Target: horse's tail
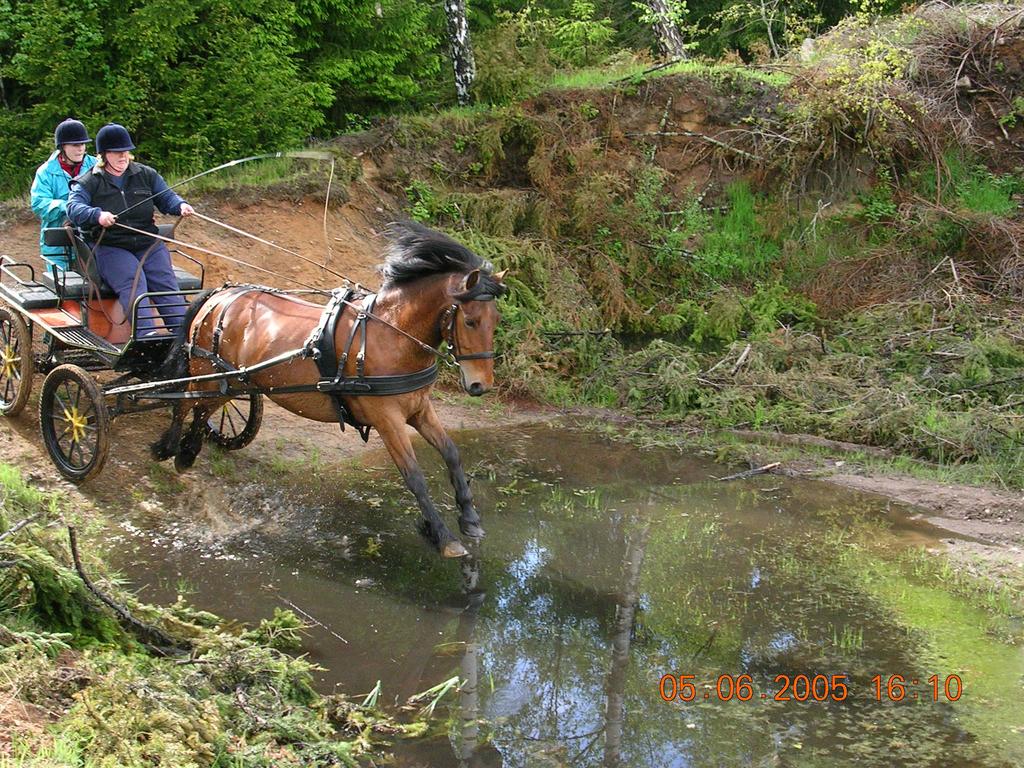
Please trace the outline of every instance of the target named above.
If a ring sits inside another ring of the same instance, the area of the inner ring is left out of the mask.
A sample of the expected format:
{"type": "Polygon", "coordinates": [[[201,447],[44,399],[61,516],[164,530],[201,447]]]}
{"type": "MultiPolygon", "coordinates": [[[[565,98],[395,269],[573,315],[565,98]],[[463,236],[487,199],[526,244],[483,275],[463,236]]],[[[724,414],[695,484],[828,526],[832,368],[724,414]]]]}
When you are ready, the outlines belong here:
{"type": "Polygon", "coordinates": [[[186,344],[190,328],[195,318],[204,304],[217,289],[209,289],[198,295],[192,302],[186,312],[179,327],[176,331],[174,341],[167,354],[156,373],[157,380],[166,380],[187,377],[189,358],[186,349],[186,344]]]}

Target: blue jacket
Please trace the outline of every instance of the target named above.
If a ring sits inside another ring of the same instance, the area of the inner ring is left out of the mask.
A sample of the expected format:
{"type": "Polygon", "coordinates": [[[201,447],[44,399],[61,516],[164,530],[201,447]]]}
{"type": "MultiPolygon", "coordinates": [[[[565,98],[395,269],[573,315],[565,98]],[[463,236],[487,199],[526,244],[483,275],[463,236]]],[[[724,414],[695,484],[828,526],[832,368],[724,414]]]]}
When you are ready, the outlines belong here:
{"type": "MultiPolygon", "coordinates": [[[[64,249],[58,246],[47,246],[43,241],[42,229],[62,226],[67,216],[67,205],[70,177],[61,167],[57,158],[59,153],[55,150],[48,160],[37,169],[31,189],[31,207],[36,216],[41,220],[40,251],[43,256],[66,267],[66,255],[64,249]]],[[[97,162],[95,157],[88,155],[83,159],[80,173],[84,173],[93,167],[97,162]]]]}

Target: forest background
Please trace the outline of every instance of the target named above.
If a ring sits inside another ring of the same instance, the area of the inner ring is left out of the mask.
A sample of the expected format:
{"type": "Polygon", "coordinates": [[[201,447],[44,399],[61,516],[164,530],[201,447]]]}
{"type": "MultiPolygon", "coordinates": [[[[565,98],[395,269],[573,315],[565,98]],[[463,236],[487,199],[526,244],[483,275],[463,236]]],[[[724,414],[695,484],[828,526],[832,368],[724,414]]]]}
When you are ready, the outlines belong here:
{"type": "MultiPolygon", "coordinates": [[[[52,127],[69,115],[83,120],[93,131],[106,122],[121,122],[132,131],[148,160],[166,172],[186,173],[247,154],[299,146],[309,140],[367,127],[376,116],[446,106],[456,102],[444,4],[401,0],[0,0],[0,193],[19,194],[27,187],[35,168],[52,148],[52,127]]],[[[465,5],[477,71],[472,97],[480,103],[502,104],[528,94],[555,72],[657,53],[660,46],[652,9],[659,6],[679,28],[688,55],[718,58],[729,55],[750,61],[777,56],[854,12],[894,13],[902,0],[660,0],[650,5],[630,0],[473,0],[465,5]]]]}

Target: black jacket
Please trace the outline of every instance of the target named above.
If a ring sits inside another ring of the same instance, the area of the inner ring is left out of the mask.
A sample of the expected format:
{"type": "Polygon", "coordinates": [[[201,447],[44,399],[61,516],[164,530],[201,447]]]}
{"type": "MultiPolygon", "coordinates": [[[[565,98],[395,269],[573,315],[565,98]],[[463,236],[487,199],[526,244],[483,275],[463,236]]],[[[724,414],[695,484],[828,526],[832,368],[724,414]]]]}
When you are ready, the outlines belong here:
{"type": "MultiPolygon", "coordinates": [[[[87,238],[94,243],[99,240],[104,228],[98,225],[99,212],[106,210],[118,217],[118,223],[155,234],[158,230],[153,217],[157,209],[169,214],[179,214],[182,199],[168,189],[166,181],[151,167],[132,161],[125,173],[123,189],[119,189],[99,166],[75,178],[71,183],[71,191],[68,204],[68,218],[77,226],[81,227],[87,238]]],[[[136,252],[148,248],[153,242],[153,238],[123,229],[115,224],[102,235],[101,244],[123,248],[136,252]]]]}

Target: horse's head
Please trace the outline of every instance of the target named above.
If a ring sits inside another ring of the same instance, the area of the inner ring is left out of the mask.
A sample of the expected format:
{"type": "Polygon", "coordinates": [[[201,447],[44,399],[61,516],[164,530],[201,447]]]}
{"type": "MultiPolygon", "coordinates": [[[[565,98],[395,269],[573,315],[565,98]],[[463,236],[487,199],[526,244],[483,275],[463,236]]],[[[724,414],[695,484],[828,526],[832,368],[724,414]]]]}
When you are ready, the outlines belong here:
{"type": "Polygon", "coordinates": [[[505,272],[494,274],[475,269],[453,283],[450,292],[452,303],[443,314],[441,320],[441,336],[447,342],[460,369],[461,383],[465,391],[471,395],[479,396],[493,388],[494,332],[500,318],[496,300],[508,290],[502,281],[505,272]]]}

